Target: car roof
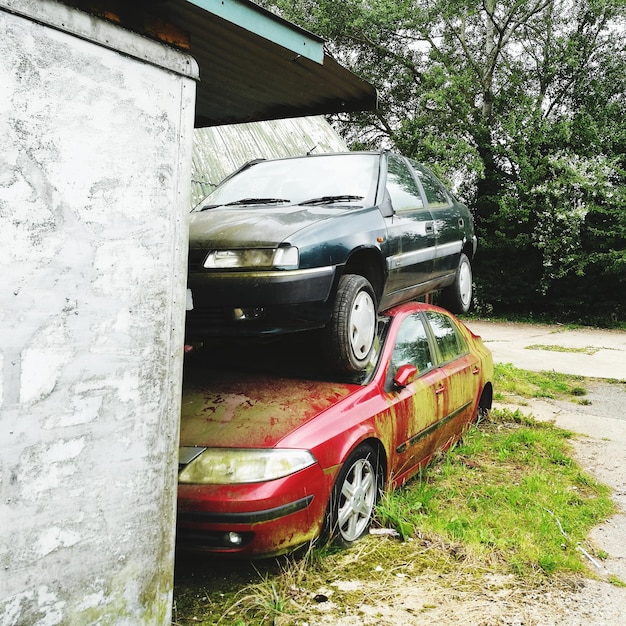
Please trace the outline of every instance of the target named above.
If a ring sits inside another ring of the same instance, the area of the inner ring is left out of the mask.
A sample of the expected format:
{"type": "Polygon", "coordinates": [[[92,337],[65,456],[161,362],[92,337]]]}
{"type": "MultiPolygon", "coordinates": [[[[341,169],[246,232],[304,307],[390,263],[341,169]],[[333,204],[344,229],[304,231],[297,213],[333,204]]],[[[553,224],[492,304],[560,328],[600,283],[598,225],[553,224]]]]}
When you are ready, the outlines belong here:
{"type": "Polygon", "coordinates": [[[284,161],[305,159],[312,158],[318,158],[342,156],[356,156],[363,155],[380,156],[383,154],[392,154],[387,150],[365,150],[361,151],[354,151],[332,152],[314,153],[292,156],[283,157],[272,159],[255,159],[247,163],[246,165],[255,165],[259,163],[268,162],[284,161]]]}

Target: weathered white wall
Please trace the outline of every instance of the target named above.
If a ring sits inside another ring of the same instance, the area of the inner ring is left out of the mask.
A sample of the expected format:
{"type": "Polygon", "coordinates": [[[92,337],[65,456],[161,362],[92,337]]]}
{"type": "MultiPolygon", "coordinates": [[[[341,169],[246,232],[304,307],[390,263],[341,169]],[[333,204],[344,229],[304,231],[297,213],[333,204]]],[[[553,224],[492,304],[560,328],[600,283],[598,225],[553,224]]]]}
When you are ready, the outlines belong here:
{"type": "Polygon", "coordinates": [[[169,624],[171,610],[179,407],[182,365],[189,189],[196,68],[188,56],[48,0],[0,0],[0,319],[0,625],[169,624]]]}

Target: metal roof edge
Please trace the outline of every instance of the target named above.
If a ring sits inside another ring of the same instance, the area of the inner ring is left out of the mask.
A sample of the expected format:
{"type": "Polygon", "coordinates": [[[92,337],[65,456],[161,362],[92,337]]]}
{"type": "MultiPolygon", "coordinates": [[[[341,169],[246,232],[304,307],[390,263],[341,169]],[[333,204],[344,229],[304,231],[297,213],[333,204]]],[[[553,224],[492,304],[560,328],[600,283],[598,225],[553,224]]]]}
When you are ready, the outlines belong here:
{"type": "Polygon", "coordinates": [[[246,30],[309,59],[319,64],[323,64],[324,58],[324,39],[274,14],[249,0],[187,0],[185,1],[246,30]]]}
{"type": "Polygon", "coordinates": [[[11,13],[100,46],[195,80],[199,79],[199,65],[189,53],[122,28],[113,23],[86,13],[77,7],[53,0],[0,0],[0,11],[11,13]]]}

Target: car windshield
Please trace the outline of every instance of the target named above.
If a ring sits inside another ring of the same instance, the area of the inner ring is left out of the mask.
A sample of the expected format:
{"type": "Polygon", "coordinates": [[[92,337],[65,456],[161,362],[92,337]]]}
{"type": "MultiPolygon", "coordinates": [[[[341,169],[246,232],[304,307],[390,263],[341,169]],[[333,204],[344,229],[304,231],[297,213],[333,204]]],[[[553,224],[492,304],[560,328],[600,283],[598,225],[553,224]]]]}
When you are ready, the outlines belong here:
{"type": "Polygon", "coordinates": [[[328,363],[323,352],[318,332],[307,332],[273,336],[267,339],[239,338],[212,338],[185,356],[185,365],[194,370],[199,367],[209,369],[230,370],[245,377],[246,373],[276,376],[284,378],[312,380],[363,385],[369,383],[379,365],[380,357],[387,334],[390,318],[380,315],[373,353],[369,363],[364,370],[356,372],[335,371],[328,363]]]}
{"type": "Polygon", "coordinates": [[[222,183],[198,205],[197,210],[226,205],[235,207],[254,204],[276,206],[282,203],[297,204],[327,204],[336,203],[361,205],[366,201],[371,204],[375,193],[378,178],[379,156],[375,154],[327,154],[270,161],[261,161],[244,169],[222,183]]]}

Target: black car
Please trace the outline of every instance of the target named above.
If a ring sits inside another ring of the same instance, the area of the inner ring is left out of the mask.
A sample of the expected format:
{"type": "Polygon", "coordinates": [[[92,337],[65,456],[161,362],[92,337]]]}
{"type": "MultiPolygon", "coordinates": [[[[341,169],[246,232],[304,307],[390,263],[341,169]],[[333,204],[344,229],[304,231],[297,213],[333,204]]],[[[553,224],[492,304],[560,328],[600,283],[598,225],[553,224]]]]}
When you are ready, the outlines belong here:
{"type": "Polygon", "coordinates": [[[343,369],[357,371],[366,366],[375,336],[377,313],[392,306],[442,289],[441,303],[456,314],[469,310],[472,292],[471,262],[477,247],[471,213],[423,165],[402,156],[384,151],[323,154],[250,162],[222,182],[191,214],[186,335],[189,343],[211,336],[259,336],[322,328],[330,363],[343,369]]]}

